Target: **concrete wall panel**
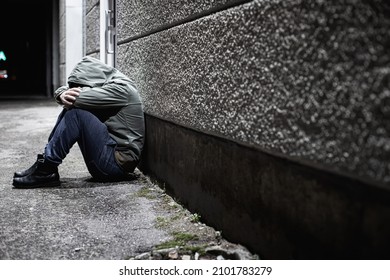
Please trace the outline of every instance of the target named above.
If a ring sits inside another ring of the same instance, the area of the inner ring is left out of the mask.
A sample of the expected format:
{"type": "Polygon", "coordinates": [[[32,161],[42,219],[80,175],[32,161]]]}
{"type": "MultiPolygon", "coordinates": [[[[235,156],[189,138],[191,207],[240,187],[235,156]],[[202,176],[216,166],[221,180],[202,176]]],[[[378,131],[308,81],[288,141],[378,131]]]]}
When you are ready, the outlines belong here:
{"type": "Polygon", "coordinates": [[[246,1],[228,0],[196,0],[192,1],[164,0],[156,1],[158,0],[135,1],[117,0],[118,32],[119,41],[131,37],[140,35],[162,27],[188,18],[197,14],[206,12],[223,6],[227,4],[237,3],[246,1]]]}
{"type": "Polygon", "coordinates": [[[92,8],[93,10],[94,6],[99,5],[100,1],[101,0],[85,0],[85,6],[87,7],[85,7],[87,14],[92,8]]]}
{"type": "Polygon", "coordinates": [[[63,84],[66,78],[65,76],[66,60],[65,54],[66,50],[66,30],[65,26],[66,22],[66,5],[65,0],[60,0],[59,3],[59,49],[60,47],[59,54],[59,84],[63,84]]]}
{"type": "Polygon", "coordinates": [[[390,27],[389,6],[383,1],[281,1],[255,1],[153,34],[119,47],[118,68],[135,78],[144,100],[146,113],[207,133],[214,134],[255,147],[261,150],[323,168],[381,184],[390,185],[390,53],[390,27]]]}
{"type": "Polygon", "coordinates": [[[100,39],[100,4],[99,6],[98,4],[93,6],[86,16],[85,21],[86,19],[86,53],[90,53],[95,51],[99,49],[100,39]]]}

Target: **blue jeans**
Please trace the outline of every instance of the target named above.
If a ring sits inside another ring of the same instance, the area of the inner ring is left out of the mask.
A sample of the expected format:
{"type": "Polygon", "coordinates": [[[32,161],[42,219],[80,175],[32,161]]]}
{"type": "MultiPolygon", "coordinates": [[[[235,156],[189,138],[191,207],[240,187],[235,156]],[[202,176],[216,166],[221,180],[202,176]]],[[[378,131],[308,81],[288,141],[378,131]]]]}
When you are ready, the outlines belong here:
{"type": "Polygon", "coordinates": [[[109,135],[106,125],[99,120],[95,115],[88,111],[81,109],[73,108],[68,110],[64,109],[59,116],[55,125],[49,137],[48,142],[45,148],[45,160],[57,165],[61,164],[69,152],[73,145],[77,142],[79,146],[89,172],[93,178],[104,181],[113,181],[125,178],[125,174],[117,163],[114,155],[116,143],[109,135]]]}

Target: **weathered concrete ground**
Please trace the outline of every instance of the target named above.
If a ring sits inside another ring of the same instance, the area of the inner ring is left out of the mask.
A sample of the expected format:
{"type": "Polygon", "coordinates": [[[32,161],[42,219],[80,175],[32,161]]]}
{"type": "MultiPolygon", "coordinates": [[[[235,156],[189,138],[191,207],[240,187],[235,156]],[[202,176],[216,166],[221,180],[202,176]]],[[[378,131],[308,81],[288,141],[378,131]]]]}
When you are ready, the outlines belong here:
{"type": "Polygon", "coordinates": [[[58,188],[14,189],[12,185],[13,172],[29,167],[35,160],[37,154],[42,152],[48,136],[56,120],[58,113],[63,109],[51,100],[30,100],[26,101],[0,101],[0,259],[111,259],[189,259],[205,258],[246,259],[257,259],[244,246],[231,243],[224,239],[221,233],[201,222],[201,217],[185,209],[137,169],[134,180],[116,183],[93,183],[85,166],[80,152],[76,144],[59,169],[62,183],[58,188]]]}

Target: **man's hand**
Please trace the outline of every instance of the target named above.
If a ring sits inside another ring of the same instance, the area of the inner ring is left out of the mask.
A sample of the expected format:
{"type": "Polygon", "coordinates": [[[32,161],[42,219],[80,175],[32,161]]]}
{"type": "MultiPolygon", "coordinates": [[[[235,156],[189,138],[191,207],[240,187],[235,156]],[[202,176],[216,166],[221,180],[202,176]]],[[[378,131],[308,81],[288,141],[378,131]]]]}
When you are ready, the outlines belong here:
{"type": "Polygon", "coordinates": [[[64,108],[68,109],[73,106],[74,103],[76,99],[79,95],[81,91],[81,88],[70,88],[62,93],[59,97],[64,107],[64,108]]]}

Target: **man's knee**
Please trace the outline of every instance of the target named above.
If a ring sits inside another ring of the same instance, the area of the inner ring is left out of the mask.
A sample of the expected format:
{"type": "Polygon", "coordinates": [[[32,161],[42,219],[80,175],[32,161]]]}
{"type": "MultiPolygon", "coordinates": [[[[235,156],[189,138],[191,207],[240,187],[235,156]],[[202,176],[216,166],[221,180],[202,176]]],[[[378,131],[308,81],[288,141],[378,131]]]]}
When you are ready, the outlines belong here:
{"type": "Polygon", "coordinates": [[[75,123],[81,128],[90,129],[94,129],[98,126],[100,126],[104,124],[92,113],[86,110],[78,108],[72,108],[68,110],[68,111],[65,115],[66,121],[75,123]]]}
{"type": "Polygon", "coordinates": [[[93,117],[95,116],[90,112],[79,108],[70,108],[72,109],[68,109],[65,115],[65,118],[86,119],[84,118],[93,117]]]}

